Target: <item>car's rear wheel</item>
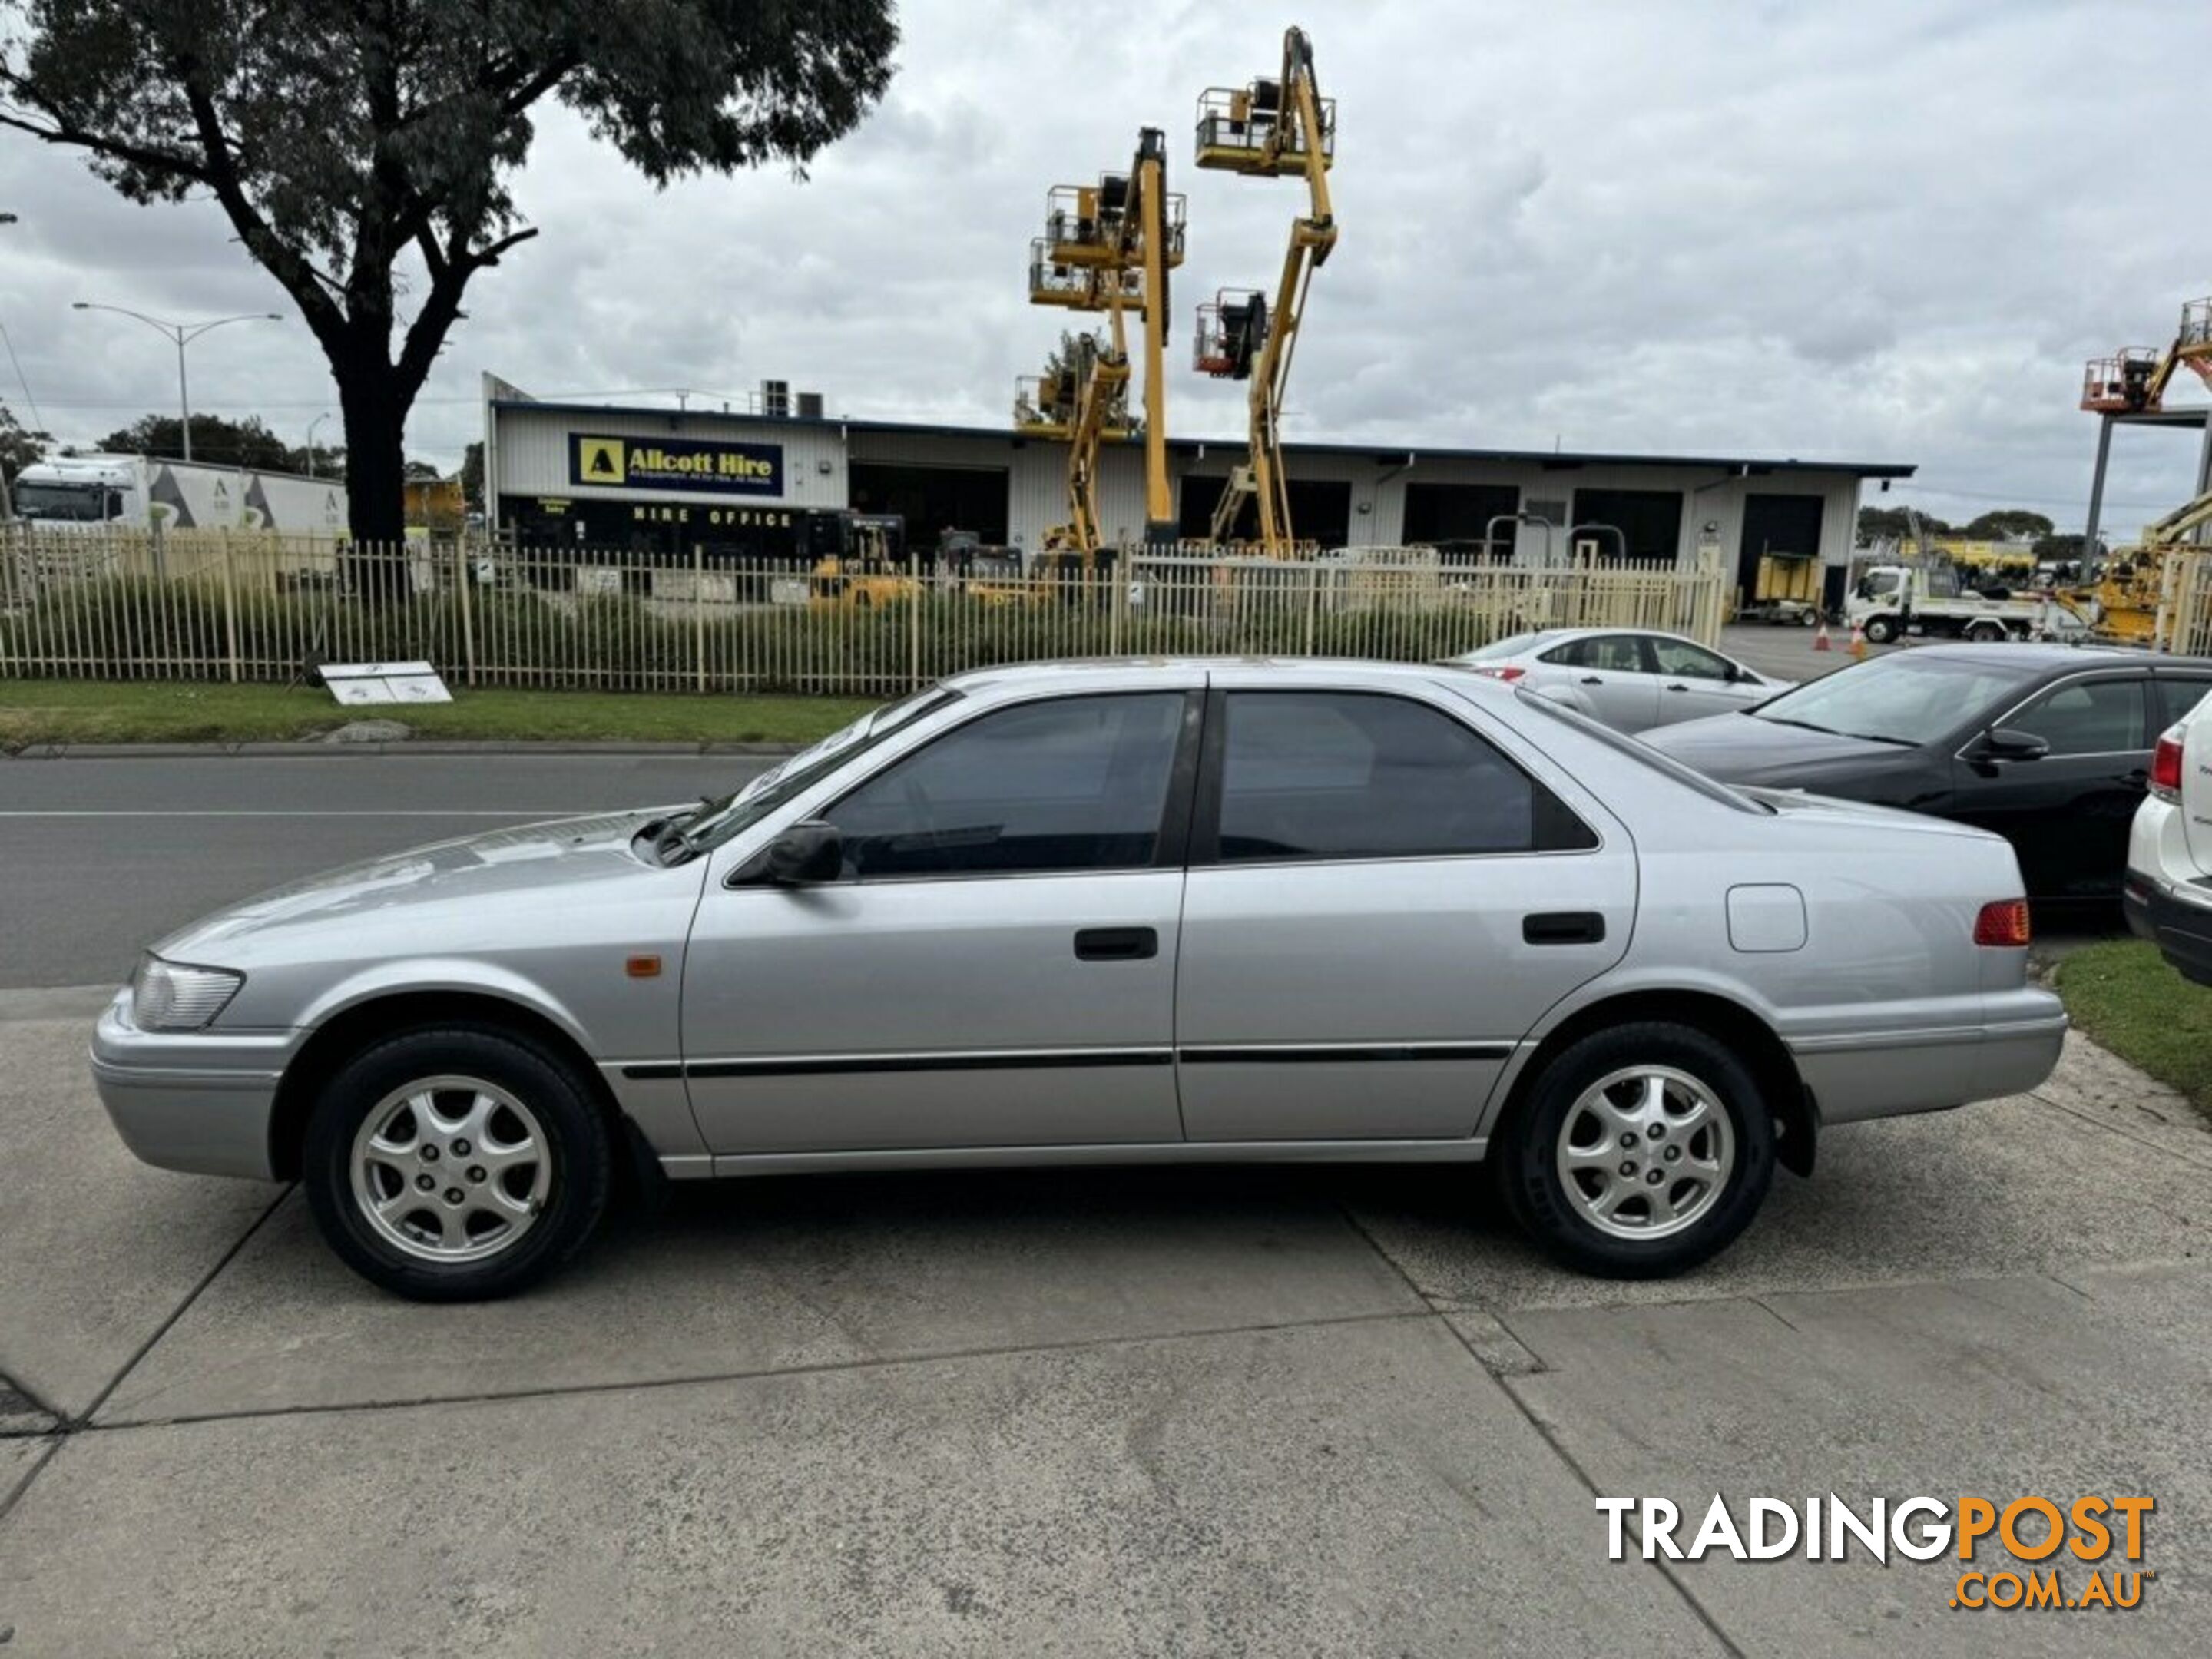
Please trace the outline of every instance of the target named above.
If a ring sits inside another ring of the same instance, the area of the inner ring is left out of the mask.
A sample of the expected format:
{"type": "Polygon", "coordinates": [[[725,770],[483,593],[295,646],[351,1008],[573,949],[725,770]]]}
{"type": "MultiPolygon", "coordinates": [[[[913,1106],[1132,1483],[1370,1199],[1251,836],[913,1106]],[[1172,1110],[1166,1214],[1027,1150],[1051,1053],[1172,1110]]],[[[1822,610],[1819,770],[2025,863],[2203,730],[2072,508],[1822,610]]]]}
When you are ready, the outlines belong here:
{"type": "Polygon", "coordinates": [[[1507,1132],[1501,1173],[1510,1208],[1549,1253],[1581,1270],[1616,1277],[1659,1277],[1682,1271],[1722,1250],[1749,1224],[1771,1182],[1774,1146],[1772,1119],[1751,1075],[1724,1043],[1696,1027],[1656,1020],[1620,1026],[1581,1038],[1546,1064],[1507,1132]]]}
{"type": "Polygon", "coordinates": [[[302,1165],[310,1206],[323,1237],[348,1265],[379,1286],[418,1300],[457,1301],[500,1297],[524,1289],[578,1254],[596,1231],[608,1204],[612,1159],[605,1121],[583,1084],[560,1059],[503,1032],[465,1027],[410,1031],[378,1042],[356,1056],[333,1077],[309,1118],[302,1165]]]}
{"type": "Polygon", "coordinates": [[[2007,636],[2007,631],[2002,623],[1991,621],[1978,621],[1971,624],[1966,630],[1965,637],[1968,641],[1986,643],[2003,641],[2007,636]]]}

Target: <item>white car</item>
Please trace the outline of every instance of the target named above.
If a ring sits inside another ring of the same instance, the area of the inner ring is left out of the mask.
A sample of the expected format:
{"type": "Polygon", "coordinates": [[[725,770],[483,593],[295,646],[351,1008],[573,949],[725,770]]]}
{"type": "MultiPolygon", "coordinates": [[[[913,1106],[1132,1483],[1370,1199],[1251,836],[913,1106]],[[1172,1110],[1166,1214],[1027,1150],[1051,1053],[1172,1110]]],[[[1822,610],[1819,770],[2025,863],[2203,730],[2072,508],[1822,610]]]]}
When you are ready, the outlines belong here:
{"type": "Polygon", "coordinates": [[[1551,629],[1515,635],[1447,661],[1495,678],[1526,685],[1625,732],[1747,708],[1790,688],[1794,682],[1761,674],[1680,634],[1621,629],[1551,629]]]}
{"type": "Polygon", "coordinates": [[[2130,930],[2158,945],[2166,959],[2187,979],[2212,987],[2212,698],[2206,698],[2163,733],[2156,744],[2150,767],[2149,792],[2133,818],[2122,896],[2130,930]]]}

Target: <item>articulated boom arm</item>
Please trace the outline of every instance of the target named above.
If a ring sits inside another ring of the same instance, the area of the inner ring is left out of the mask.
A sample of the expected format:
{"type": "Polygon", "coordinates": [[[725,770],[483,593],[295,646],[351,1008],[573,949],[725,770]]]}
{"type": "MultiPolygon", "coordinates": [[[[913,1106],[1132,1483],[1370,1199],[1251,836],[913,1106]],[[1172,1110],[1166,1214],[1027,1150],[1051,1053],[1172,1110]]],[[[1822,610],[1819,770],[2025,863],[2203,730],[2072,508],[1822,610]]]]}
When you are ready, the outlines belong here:
{"type": "MultiPolygon", "coordinates": [[[[1228,538],[1247,499],[1256,500],[1259,543],[1267,557],[1290,557],[1295,544],[1279,426],[1312,274],[1325,261],[1338,239],[1327,178],[1334,146],[1334,111],[1319,95],[1310,41],[1295,27],[1285,33],[1283,67],[1272,120],[1251,129],[1256,137],[1245,153],[1216,164],[1261,176],[1304,175],[1309,192],[1308,211],[1294,222],[1257,356],[1249,364],[1249,463],[1233,471],[1212,517],[1214,539],[1228,538]]],[[[1215,151],[1207,150],[1206,103],[1201,103],[1201,161],[1215,151]]],[[[1256,86],[1241,109],[1249,118],[1263,101],[1256,86]]]]}
{"type": "Polygon", "coordinates": [[[1083,386],[1069,435],[1068,485],[1071,520],[1066,533],[1074,550],[1088,561],[1100,545],[1097,471],[1098,456],[1111,413],[1118,408],[1130,375],[1121,306],[1110,305],[1111,345],[1092,365],[1083,386]]]}
{"type": "Polygon", "coordinates": [[[2142,544],[2146,546],[2166,545],[2178,543],[2200,527],[2212,523],[2212,492],[2207,492],[2181,507],[2146,526],[2142,538],[2142,544]]]}

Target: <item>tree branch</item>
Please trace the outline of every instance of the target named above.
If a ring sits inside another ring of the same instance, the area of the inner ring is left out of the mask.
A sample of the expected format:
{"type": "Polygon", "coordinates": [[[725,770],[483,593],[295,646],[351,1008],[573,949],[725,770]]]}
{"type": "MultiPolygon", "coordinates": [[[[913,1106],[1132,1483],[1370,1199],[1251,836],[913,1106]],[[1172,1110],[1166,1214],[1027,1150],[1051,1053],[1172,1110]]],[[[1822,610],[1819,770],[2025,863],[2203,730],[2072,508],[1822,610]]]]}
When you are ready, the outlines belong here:
{"type": "Polygon", "coordinates": [[[479,270],[496,264],[503,253],[540,234],[534,226],[501,238],[480,250],[470,252],[461,244],[442,250],[441,267],[434,267],[431,290],[408,331],[396,369],[402,398],[410,401],[421,388],[449,331],[460,314],[460,304],[469,279],[479,270]]]}
{"type": "Polygon", "coordinates": [[[58,122],[47,126],[6,110],[0,110],[0,125],[27,133],[48,143],[77,147],[154,172],[175,173],[198,182],[208,182],[205,169],[185,155],[133,144],[58,122]]]}

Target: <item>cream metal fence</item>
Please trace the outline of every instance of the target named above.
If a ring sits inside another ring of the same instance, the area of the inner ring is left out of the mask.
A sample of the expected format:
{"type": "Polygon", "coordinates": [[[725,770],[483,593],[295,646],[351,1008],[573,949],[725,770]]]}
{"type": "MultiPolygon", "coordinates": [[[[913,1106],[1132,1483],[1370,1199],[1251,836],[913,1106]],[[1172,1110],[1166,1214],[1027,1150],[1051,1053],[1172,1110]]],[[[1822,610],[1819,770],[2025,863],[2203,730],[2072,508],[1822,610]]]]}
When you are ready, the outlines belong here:
{"type": "Polygon", "coordinates": [[[324,662],[427,659],[461,684],[890,694],[963,669],[1012,661],[1103,655],[1203,653],[1357,656],[1428,661],[1524,629],[1564,624],[1667,629],[1715,642],[1724,598],[1719,566],[1589,562],[1549,568],[1448,563],[1426,549],[1361,550],[1295,561],[1123,551],[1106,571],[1054,574],[915,559],[831,574],[784,562],[461,544],[379,549],[220,532],[151,536],[12,532],[0,540],[0,676],[284,682],[324,662]]]}
{"type": "Polygon", "coordinates": [[[2154,622],[2154,649],[2191,655],[2212,654],[2212,548],[2172,548],[2166,556],[2159,609],[2154,622]]]}

